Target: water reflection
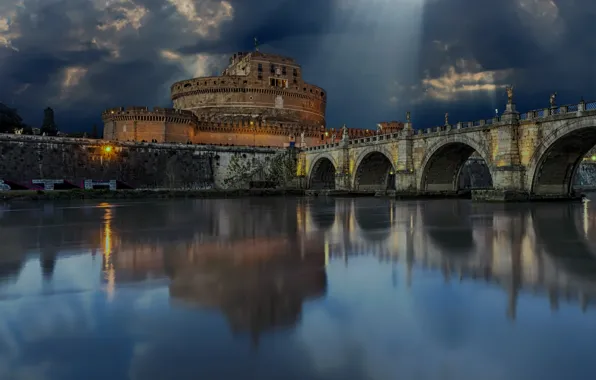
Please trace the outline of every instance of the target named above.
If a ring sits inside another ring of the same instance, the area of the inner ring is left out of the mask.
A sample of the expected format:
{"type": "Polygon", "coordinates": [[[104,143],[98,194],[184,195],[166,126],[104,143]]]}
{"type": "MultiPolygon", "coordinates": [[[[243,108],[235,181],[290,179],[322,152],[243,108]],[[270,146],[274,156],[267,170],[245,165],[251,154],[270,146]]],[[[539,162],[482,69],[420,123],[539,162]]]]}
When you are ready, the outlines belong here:
{"type": "MultiPolygon", "coordinates": [[[[262,360],[258,378],[275,378],[296,363],[317,362],[292,345],[311,340],[337,354],[342,334],[329,338],[330,331],[349,322],[369,302],[376,310],[358,320],[356,328],[366,332],[378,324],[395,350],[407,350],[395,341],[409,337],[418,325],[424,328],[407,347],[440,347],[445,350],[486,349],[495,340],[470,342],[486,330],[470,331],[470,325],[490,326],[506,336],[516,324],[524,324],[523,313],[537,302],[547,305],[531,316],[549,316],[548,307],[566,323],[572,310],[591,314],[596,291],[596,213],[590,204],[504,205],[449,201],[406,202],[378,199],[257,199],[114,203],[70,202],[66,203],[5,205],[0,213],[0,355],[7,352],[13,363],[27,362],[33,356],[56,362],[51,350],[32,354],[24,349],[38,341],[58,342],[65,334],[101,340],[102,333],[112,335],[119,350],[136,350],[118,374],[97,372],[113,378],[189,378],[202,370],[206,376],[223,368],[192,359],[175,369],[168,363],[183,360],[186,351],[215,352],[214,342],[219,342],[220,355],[232,355],[239,361],[238,370],[226,369],[228,376],[238,376],[252,368],[249,362],[262,360]],[[234,342],[258,349],[260,360],[239,355],[234,342]],[[478,302],[497,313],[479,315],[478,302]],[[233,338],[227,341],[218,321],[222,320],[233,338]],[[325,326],[323,320],[332,316],[335,324],[325,326]],[[283,340],[283,349],[276,345],[272,337],[283,340]],[[430,286],[439,278],[441,288],[430,286]]],[[[376,339],[349,352],[351,360],[333,366],[333,375],[305,365],[294,369],[297,378],[395,378],[363,367],[365,352],[379,350],[376,339]]],[[[585,335],[578,325],[596,330],[596,323],[574,317],[565,327],[570,338],[585,335]]],[[[82,363],[77,373],[63,369],[74,365],[70,359],[61,364],[62,370],[44,378],[89,378],[82,363]]],[[[481,372],[474,372],[469,364],[460,363],[460,378],[477,378],[481,372]]],[[[16,378],[7,365],[0,359],[0,378],[16,378]]],[[[65,343],[74,353],[93,343],[65,343]]],[[[498,347],[522,343],[513,335],[498,347]]],[[[417,373],[396,368],[394,372],[411,377],[417,373]]],[[[545,336],[562,333],[546,329],[535,333],[545,336]]],[[[510,374],[493,378],[512,378],[510,374]]]]}

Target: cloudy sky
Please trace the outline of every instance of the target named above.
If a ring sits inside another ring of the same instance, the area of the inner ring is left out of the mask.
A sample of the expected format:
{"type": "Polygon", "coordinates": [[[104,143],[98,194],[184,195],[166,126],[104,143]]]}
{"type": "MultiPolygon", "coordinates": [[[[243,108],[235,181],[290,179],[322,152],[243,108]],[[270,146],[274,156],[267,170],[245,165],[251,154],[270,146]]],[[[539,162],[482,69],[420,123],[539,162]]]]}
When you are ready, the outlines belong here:
{"type": "Polygon", "coordinates": [[[305,78],[328,91],[328,126],[372,127],[381,120],[402,120],[406,111],[411,110],[415,128],[442,124],[444,112],[449,112],[451,122],[491,117],[505,103],[504,84],[512,83],[516,88],[516,102],[520,110],[546,107],[550,93],[557,90],[559,103],[576,103],[583,95],[587,100],[596,99],[596,31],[591,24],[596,16],[596,0],[130,0],[0,0],[0,101],[17,108],[28,123],[37,126],[41,123],[44,106],[55,108],[58,125],[65,131],[89,130],[104,108],[129,105],[170,106],[169,86],[173,81],[221,72],[231,52],[252,49],[252,37],[257,36],[263,44],[262,50],[294,56],[303,65],[305,78]]]}

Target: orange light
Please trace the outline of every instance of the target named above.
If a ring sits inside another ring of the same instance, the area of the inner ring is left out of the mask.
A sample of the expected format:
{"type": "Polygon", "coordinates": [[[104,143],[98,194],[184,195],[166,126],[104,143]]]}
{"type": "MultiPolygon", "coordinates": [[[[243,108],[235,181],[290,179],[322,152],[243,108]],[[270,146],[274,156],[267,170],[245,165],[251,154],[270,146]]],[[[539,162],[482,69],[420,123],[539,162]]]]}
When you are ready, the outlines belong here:
{"type": "Polygon", "coordinates": [[[110,146],[104,146],[104,148],[103,148],[106,153],[108,153],[112,151],[112,147],[110,146]]]}

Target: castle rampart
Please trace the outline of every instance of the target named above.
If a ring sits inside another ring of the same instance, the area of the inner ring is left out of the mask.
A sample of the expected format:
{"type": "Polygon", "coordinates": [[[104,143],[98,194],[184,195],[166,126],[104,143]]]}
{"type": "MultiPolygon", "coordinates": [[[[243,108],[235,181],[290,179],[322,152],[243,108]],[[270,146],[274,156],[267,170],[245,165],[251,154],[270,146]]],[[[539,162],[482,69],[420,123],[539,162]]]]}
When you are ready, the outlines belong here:
{"type": "Polygon", "coordinates": [[[232,57],[231,63],[221,76],[215,77],[196,78],[175,83],[171,87],[171,96],[175,108],[191,110],[198,116],[213,119],[223,119],[234,116],[247,116],[255,118],[279,118],[292,119],[305,125],[325,125],[326,93],[322,88],[307,83],[302,80],[300,67],[292,59],[279,56],[254,52],[245,54],[241,53],[232,57]]]}
{"type": "Polygon", "coordinates": [[[257,51],[246,53],[236,53],[230,59],[230,63],[220,76],[212,76],[179,81],[170,87],[174,109],[136,107],[107,109],[102,115],[104,122],[104,138],[109,140],[126,141],[178,142],[200,144],[261,146],[275,146],[282,147],[293,143],[302,144],[302,135],[307,146],[319,145],[328,135],[325,130],[326,93],[322,88],[303,82],[301,68],[292,58],[257,51]]]}
{"type": "Polygon", "coordinates": [[[194,128],[197,122],[196,117],[192,112],[176,109],[154,107],[152,111],[145,107],[123,107],[105,110],[102,114],[102,118],[104,122],[104,139],[108,140],[123,141],[180,142],[185,143],[194,140],[194,128]]]}

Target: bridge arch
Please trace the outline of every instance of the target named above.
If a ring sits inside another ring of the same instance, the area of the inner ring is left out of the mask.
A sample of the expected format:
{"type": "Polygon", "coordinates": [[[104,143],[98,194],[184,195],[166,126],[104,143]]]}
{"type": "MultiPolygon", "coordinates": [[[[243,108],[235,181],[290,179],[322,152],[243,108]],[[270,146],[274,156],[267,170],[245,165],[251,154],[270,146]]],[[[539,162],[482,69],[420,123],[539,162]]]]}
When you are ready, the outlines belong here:
{"type": "Polygon", "coordinates": [[[421,162],[420,168],[417,172],[417,177],[418,189],[421,191],[458,191],[460,173],[467,160],[476,152],[485,161],[490,179],[488,187],[492,187],[493,170],[491,161],[488,160],[491,156],[489,150],[481,143],[465,135],[454,135],[445,140],[439,141],[429,146],[421,162]]]}
{"type": "Polygon", "coordinates": [[[395,189],[395,169],[392,162],[390,154],[380,147],[376,147],[373,149],[364,149],[358,156],[355,162],[354,168],[353,189],[357,191],[372,191],[391,190],[395,189]]]}
{"type": "Polygon", "coordinates": [[[318,190],[322,189],[335,190],[335,177],[337,164],[332,156],[328,154],[322,154],[314,158],[308,172],[309,176],[308,188],[318,190]]]}
{"type": "Polygon", "coordinates": [[[559,127],[554,127],[552,131],[542,139],[541,143],[535,150],[527,166],[525,181],[526,188],[533,194],[559,194],[570,195],[573,191],[572,187],[574,176],[583,158],[596,144],[596,117],[591,117],[571,121],[559,127]]]}

